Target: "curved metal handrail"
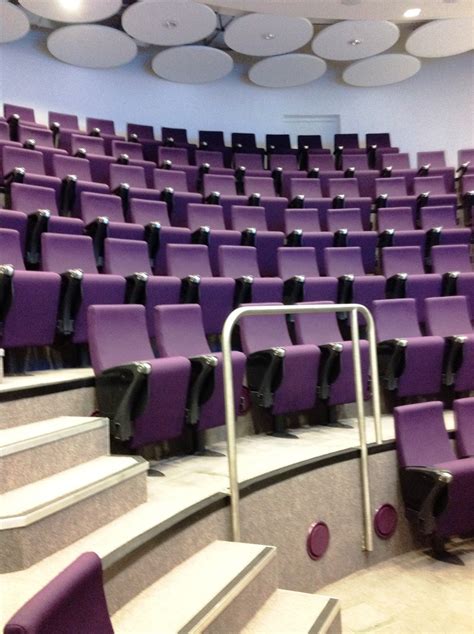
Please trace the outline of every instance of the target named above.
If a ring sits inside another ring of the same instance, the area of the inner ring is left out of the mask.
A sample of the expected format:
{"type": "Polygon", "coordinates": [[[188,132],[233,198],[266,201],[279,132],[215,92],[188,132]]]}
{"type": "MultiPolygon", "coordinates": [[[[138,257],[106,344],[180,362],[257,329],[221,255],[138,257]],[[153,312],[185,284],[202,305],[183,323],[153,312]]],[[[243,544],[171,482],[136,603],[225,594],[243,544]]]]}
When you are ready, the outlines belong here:
{"type": "Polygon", "coordinates": [[[230,313],[224,324],[221,338],[222,342],[223,370],[229,482],[231,505],[231,520],[233,541],[241,541],[238,474],[237,466],[236,433],[233,382],[233,371],[231,359],[231,337],[233,329],[242,317],[279,314],[326,313],[337,313],[344,312],[350,314],[352,349],[361,463],[361,480],[364,526],[364,539],[363,550],[373,551],[373,542],[366,433],[358,321],[358,312],[364,317],[367,327],[372,388],[372,406],[376,440],[377,445],[382,443],[381,416],[375,326],[371,313],[365,306],[358,304],[317,304],[271,305],[251,305],[239,308],[230,313]]]}

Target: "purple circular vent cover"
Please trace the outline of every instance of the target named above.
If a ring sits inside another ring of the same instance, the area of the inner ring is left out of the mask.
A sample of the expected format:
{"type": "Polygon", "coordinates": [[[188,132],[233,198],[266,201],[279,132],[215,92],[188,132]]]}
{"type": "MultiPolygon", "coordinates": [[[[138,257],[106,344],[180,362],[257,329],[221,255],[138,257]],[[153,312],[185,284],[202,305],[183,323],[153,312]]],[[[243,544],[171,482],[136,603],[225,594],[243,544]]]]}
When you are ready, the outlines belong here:
{"type": "Polygon", "coordinates": [[[322,522],[315,522],[309,528],[306,545],[308,554],[312,559],[317,560],[323,557],[329,545],[330,537],[330,532],[326,523],[322,522]]]}
{"type": "Polygon", "coordinates": [[[396,530],[398,521],[398,514],[393,505],[387,503],[378,508],[374,517],[374,528],[378,537],[382,539],[388,539],[393,536],[396,530]]]}

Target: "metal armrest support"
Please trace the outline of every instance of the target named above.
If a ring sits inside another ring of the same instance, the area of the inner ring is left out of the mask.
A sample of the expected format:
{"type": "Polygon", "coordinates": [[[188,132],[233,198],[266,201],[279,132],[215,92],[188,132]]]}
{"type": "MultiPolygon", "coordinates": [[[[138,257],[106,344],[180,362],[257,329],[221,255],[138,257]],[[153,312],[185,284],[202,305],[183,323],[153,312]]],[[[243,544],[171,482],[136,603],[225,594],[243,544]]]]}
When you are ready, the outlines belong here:
{"type": "MultiPolygon", "coordinates": [[[[338,280],[337,301],[339,303],[352,303],[354,278],[354,275],[350,274],[339,276],[338,280]]],[[[337,313],[338,317],[341,315],[344,315],[344,317],[339,317],[345,319],[345,313],[337,313]]]]}
{"type": "Polygon", "coordinates": [[[296,229],[286,236],[286,246],[296,247],[300,247],[302,245],[303,231],[300,229],[296,229]]]}
{"type": "Polygon", "coordinates": [[[255,247],[256,239],[256,233],[257,233],[255,228],[247,228],[241,232],[241,245],[246,246],[251,246],[255,247]]]}
{"type": "Polygon", "coordinates": [[[456,171],[456,175],[457,175],[455,180],[460,180],[468,170],[471,161],[467,161],[459,166],[456,171]]]}
{"type": "Polygon", "coordinates": [[[11,264],[0,265],[0,336],[3,332],[3,325],[7,317],[9,310],[10,310],[13,297],[13,280],[15,272],[14,268],[11,264]]]}
{"type": "Polygon", "coordinates": [[[395,229],[388,229],[380,233],[378,237],[378,248],[383,248],[393,246],[393,242],[395,234],[395,229]]]}
{"type": "Polygon", "coordinates": [[[198,244],[209,245],[209,239],[211,231],[209,226],[202,226],[191,234],[191,242],[194,244],[198,244]]]}
{"type": "Polygon", "coordinates": [[[446,345],[443,361],[443,381],[446,386],[451,386],[455,383],[456,374],[463,362],[464,344],[467,337],[462,335],[458,335],[456,336],[445,337],[446,345]]]}
{"type": "Polygon", "coordinates": [[[252,302],[252,287],[254,279],[252,275],[248,275],[235,279],[235,286],[233,306],[236,308],[243,304],[252,302]]]}
{"type": "Polygon", "coordinates": [[[167,187],[162,190],[160,195],[160,199],[166,203],[169,216],[172,217],[173,205],[174,189],[171,187],[167,187]]]}
{"type": "Polygon", "coordinates": [[[124,304],[137,304],[146,305],[146,290],[148,279],[148,274],[144,272],[136,272],[126,277],[126,282],[125,297],[124,304]]]}
{"type": "Polygon", "coordinates": [[[38,209],[38,211],[28,216],[27,226],[26,255],[27,263],[35,265],[39,263],[41,255],[41,237],[42,233],[47,232],[49,221],[51,214],[49,210],[45,209],[38,209]]]}
{"type": "Polygon", "coordinates": [[[341,170],[342,168],[342,156],[343,154],[344,146],[337,146],[334,151],[335,161],[335,169],[337,170],[341,170]]]}
{"type": "Polygon", "coordinates": [[[348,230],[345,228],[341,228],[334,233],[333,246],[336,247],[343,247],[347,246],[348,230]]]}
{"type": "Polygon", "coordinates": [[[462,197],[462,201],[463,217],[465,226],[471,225],[472,220],[474,201],[474,191],[470,191],[464,193],[462,197]]]}
{"type": "Polygon", "coordinates": [[[274,181],[275,190],[278,196],[280,196],[282,191],[282,179],[283,169],[280,167],[276,167],[272,172],[272,177],[274,181]]]}
{"type": "Polygon", "coordinates": [[[76,175],[67,175],[62,181],[61,187],[60,200],[60,209],[62,214],[67,216],[71,215],[74,208],[76,194],[77,180],[78,180],[76,175]]]}
{"type": "Polygon", "coordinates": [[[378,346],[379,357],[382,356],[386,358],[386,363],[381,362],[382,377],[382,381],[385,387],[390,391],[396,390],[398,386],[398,380],[403,373],[405,366],[405,360],[406,350],[408,343],[406,339],[395,339],[382,342],[378,346]]]}
{"type": "Polygon", "coordinates": [[[203,355],[190,358],[191,366],[191,375],[187,398],[186,413],[186,422],[193,425],[197,424],[200,418],[200,406],[206,402],[212,395],[214,388],[214,371],[218,363],[217,358],[212,355],[203,355]]]}
{"type": "Polygon", "coordinates": [[[406,297],[406,284],[408,276],[406,273],[399,273],[394,275],[387,279],[386,286],[386,295],[387,299],[403,298],[406,297]]]}
{"type": "Polygon", "coordinates": [[[328,400],[330,395],[330,390],[331,386],[336,380],[340,374],[341,366],[340,358],[343,348],[342,343],[331,343],[329,344],[320,346],[321,354],[321,358],[319,368],[319,381],[317,389],[318,395],[321,400],[328,400]]]}
{"type": "Polygon", "coordinates": [[[298,275],[286,280],[285,280],[283,288],[283,300],[284,304],[294,304],[299,302],[304,301],[304,292],[305,276],[301,275],[298,275]]]}
{"type": "Polygon", "coordinates": [[[246,167],[244,166],[238,166],[235,170],[236,188],[237,194],[242,195],[244,195],[244,184],[246,171],[246,167]]]}
{"type": "Polygon", "coordinates": [[[74,333],[75,325],[75,319],[79,310],[82,300],[82,286],[83,272],[79,269],[72,269],[61,274],[61,286],[58,312],[57,329],[60,334],[68,336],[74,333]]]}
{"type": "Polygon", "coordinates": [[[161,224],[158,222],[149,222],[144,228],[144,239],[147,243],[148,247],[148,253],[151,265],[153,266],[156,255],[159,250],[160,246],[161,224]]]}
{"type": "Polygon", "coordinates": [[[12,114],[8,119],[7,121],[9,125],[10,131],[10,137],[12,141],[18,141],[19,139],[19,132],[20,116],[17,114],[12,114]]]}
{"type": "Polygon", "coordinates": [[[281,382],[283,375],[283,365],[285,354],[285,350],[279,347],[252,353],[247,360],[247,374],[248,386],[258,405],[264,408],[270,408],[273,403],[274,393],[281,382]]]}
{"type": "Polygon", "coordinates": [[[339,194],[333,198],[332,204],[334,209],[340,209],[344,208],[345,204],[345,195],[343,194],[339,194]]]}
{"type": "Polygon", "coordinates": [[[411,466],[402,468],[399,471],[402,494],[404,500],[406,517],[416,523],[418,528],[423,535],[430,535],[436,531],[436,519],[447,506],[449,486],[453,478],[451,472],[431,467],[411,466]]]}
{"type": "Polygon", "coordinates": [[[375,201],[375,209],[377,210],[382,208],[386,208],[388,205],[388,194],[381,194],[379,195],[378,195],[375,201]]]}
{"type": "Polygon", "coordinates": [[[113,437],[121,441],[129,440],[133,435],[133,420],[144,411],[147,399],[148,377],[152,368],[148,362],[142,361],[112,368],[106,370],[96,377],[96,391],[99,411],[110,419],[111,423],[110,431],[113,437]]]}
{"type": "Polygon", "coordinates": [[[129,211],[130,189],[130,185],[127,183],[122,183],[112,192],[119,196],[122,204],[122,209],[126,219],[129,215],[129,211]]]}
{"type": "Polygon", "coordinates": [[[295,208],[300,209],[304,208],[304,206],[305,196],[301,194],[293,198],[289,205],[290,208],[295,208]]]}
{"type": "Polygon", "coordinates": [[[199,303],[200,276],[196,275],[190,275],[185,278],[181,280],[180,303],[188,304],[189,303],[199,303]]]}
{"type": "Polygon", "coordinates": [[[309,170],[307,175],[309,179],[310,178],[319,179],[320,175],[320,168],[316,167],[315,167],[310,170],[309,170]]]}
{"type": "Polygon", "coordinates": [[[431,251],[432,247],[440,244],[443,226],[438,227],[434,227],[430,229],[426,232],[425,251],[424,255],[426,265],[431,266],[431,251]]]}
{"type": "Polygon", "coordinates": [[[220,198],[221,194],[217,191],[213,191],[207,197],[205,201],[206,203],[215,205],[219,205],[220,203],[220,198]]]}
{"type": "Polygon", "coordinates": [[[104,261],[104,243],[107,236],[109,220],[107,216],[99,216],[85,227],[85,233],[91,237],[93,241],[93,245],[97,266],[102,268],[104,261]]]}
{"type": "Polygon", "coordinates": [[[442,296],[450,296],[457,295],[457,282],[459,275],[459,271],[451,271],[443,274],[442,281],[442,296]]]}

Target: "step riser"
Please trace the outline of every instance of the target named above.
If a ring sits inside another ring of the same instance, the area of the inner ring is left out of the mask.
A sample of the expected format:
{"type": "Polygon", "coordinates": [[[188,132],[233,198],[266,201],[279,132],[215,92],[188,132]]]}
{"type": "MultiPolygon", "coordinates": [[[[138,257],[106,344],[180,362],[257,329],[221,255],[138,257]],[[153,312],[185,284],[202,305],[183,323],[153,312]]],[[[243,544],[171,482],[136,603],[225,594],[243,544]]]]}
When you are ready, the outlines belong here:
{"type": "Polygon", "coordinates": [[[25,527],[8,529],[0,532],[0,574],[24,569],[70,544],[113,520],[146,501],[146,472],[142,472],[51,515],[25,527]]]}
{"type": "Polygon", "coordinates": [[[96,458],[108,454],[109,450],[109,437],[108,426],[104,425],[95,429],[65,437],[57,440],[2,457],[0,461],[2,477],[0,484],[0,494],[15,489],[96,458]]]}

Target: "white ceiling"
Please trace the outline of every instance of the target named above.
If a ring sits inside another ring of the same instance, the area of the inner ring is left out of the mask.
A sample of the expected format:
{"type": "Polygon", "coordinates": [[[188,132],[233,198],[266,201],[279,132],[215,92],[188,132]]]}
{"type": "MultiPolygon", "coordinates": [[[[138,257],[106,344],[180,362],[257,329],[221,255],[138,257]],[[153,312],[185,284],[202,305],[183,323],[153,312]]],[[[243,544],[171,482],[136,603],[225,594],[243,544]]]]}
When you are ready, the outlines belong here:
{"type": "Polygon", "coordinates": [[[325,73],[328,59],[345,83],[360,86],[375,86],[402,81],[420,70],[423,58],[456,55],[474,48],[474,0],[135,0],[18,0],[0,0],[0,42],[9,42],[24,36],[28,30],[28,23],[49,33],[47,44],[50,53],[65,63],[96,68],[106,68],[128,63],[135,57],[138,45],[149,49],[153,70],[161,78],[182,83],[201,83],[218,80],[232,71],[234,51],[245,56],[238,61],[248,65],[246,70],[251,81],[258,85],[270,87],[288,87],[315,81],[325,73]],[[403,18],[404,10],[420,8],[419,17],[403,18]],[[347,62],[344,68],[332,62],[347,62]]]}

